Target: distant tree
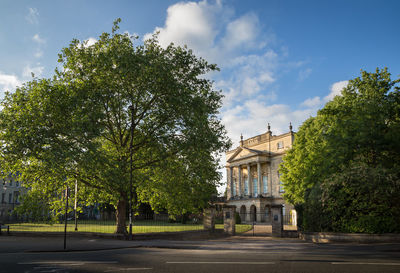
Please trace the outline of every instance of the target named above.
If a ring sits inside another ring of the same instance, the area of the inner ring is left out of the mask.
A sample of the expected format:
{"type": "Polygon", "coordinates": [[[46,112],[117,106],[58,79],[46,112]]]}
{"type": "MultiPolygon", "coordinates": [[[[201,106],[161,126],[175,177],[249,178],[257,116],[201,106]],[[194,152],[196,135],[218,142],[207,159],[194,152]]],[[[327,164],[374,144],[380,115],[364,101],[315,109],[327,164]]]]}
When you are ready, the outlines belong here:
{"type": "Polygon", "coordinates": [[[117,233],[126,233],[126,209],[130,194],[130,176],[132,171],[134,203],[143,202],[149,203],[155,208],[167,208],[171,213],[182,214],[205,206],[209,197],[215,192],[220,179],[217,154],[228,148],[230,144],[224,128],[217,115],[222,96],[220,91],[213,90],[212,82],[204,77],[206,73],[217,70],[216,65],[209,64],[186,48],[170,45],[165,49],[159,46],[156,36],[140,45],[133,45],[137,38],[117,33],[119,20],[116,20],[111,34],[103,33],[95,44],[89,46],[74,39],[58,56],[63,69],[57,69],[53,79],[34,79],[4,98],[0,115],[1,167],[10,171],[20,171],[23,178],[32,189],[49,188],[60,191],[67,185],[77,181],[86,201],[95,200],[114,204],[117,211],[117,233]]]}
{"type": "Polygon", "coordinates": [[[398,200],[400,193],[399,187],[400,159],[400,91],[398,84],[399,80],[391,80],[390,75],[386,69],[381,70],[377,69],[375,73],[362,72],[361,77],[350,80],[348,86],[343,89],[341,96],[337,96],[322,109],[318,113],[316,117],[312,117],[305,121],[297,133],[293,147],[284,158],[284,163],[280,168],[285,189],[285,198],[290,202],[295,204],[303,218],[302,223],[305,229],[318,230],[381,232],[386,231],[400,231],[400,227],[389,221],[390,217],[400,219],[399,209],[400,203],[382,202],[376,203],[379,198],[398,200]],[[368,223],[366,219],[370,219],[381,214],[383,218],[376,217],[374,221],[386,219],[384,223],[380,226],[368,223]],[[368,195],[368,191],[374,189],[375,193],[368,195]],[[335,198],[340,191],[340,199],[335,198]],[[348,226],[340,224],[348,222],[348,226]],[[381,174],[391,174],[385,177],[381,174]],[[357,187],[360,191],[356,192],[357,187]]]}

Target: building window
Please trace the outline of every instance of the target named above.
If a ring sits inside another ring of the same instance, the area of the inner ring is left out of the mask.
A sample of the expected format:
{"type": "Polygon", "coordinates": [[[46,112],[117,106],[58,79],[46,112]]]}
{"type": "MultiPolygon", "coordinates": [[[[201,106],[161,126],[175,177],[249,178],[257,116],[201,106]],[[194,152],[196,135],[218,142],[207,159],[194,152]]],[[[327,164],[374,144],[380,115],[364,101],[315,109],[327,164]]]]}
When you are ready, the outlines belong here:
{"type": "Polygon", "coordinates": [[[284,189],[283,184],[281,180],[281,176],[279,172],[278,173],[279,187],[279,191],[280,193],[284,193],[285,192],[284,189]]]}
{"type": "Polygon", "coordinates": [[[244,189],[245,195],[248,195],[249,191],[249,184],[248,186],[249,183],[248,178],[245,178],[244,183],[245,181],[244,185],[244,189]]]}
{"type": "Polygon", "coordinates": [[[284,203],[282,206],[282,215],[285,216],[286,214],[286,208],[284,203]]]}
{"type": "Polygon", "coordinates": [[[257,197],[258,195],[258,180],[257,178],[253,178],[253,188],[254,196],[257,197]]]}
{"type": "Polygon", "coordinates": [[[15,199],[14,201],[17,205],[19,202],[19,192],[14,192],[14,195],[15,199]]]}
{"type": "Polygon", "coordinates": [[[265,219],[268,221],[270,217],[269,208],[267,207],[265,207],[265,219]]]}
{"type": "Polygon", "coordinates": [[[9,193],[9,202],[11,205],[12,201],[12,193],[9,193]]]}
{"type": "Polygon", "coordinates": [[[268,193],[268,177],[265,175],[262,176],[263,186],[263,193],[268,193]]]}
{"type": "Polygon", "coordinates": [[[19,183],[20,182],[16,181],[16,187],[19,187],[19,183]]]}
{"type": "Polygon", "coordinates": [[[1,203],[5,203],[5,193],[2,193],[1,203]]]}
{"type": "Polygon", "coordinates": [[[277,144],[277,149],[283,149],[284,148],[284,144],[283,141],[279,141],[277,144]]]}
{"type": "Polygon", "coordinates": [[[236,179],[233,179],[233,183],[232,187],[233,189],[232,188],[233,192],[233,196],[236,196],[236,179]]]}

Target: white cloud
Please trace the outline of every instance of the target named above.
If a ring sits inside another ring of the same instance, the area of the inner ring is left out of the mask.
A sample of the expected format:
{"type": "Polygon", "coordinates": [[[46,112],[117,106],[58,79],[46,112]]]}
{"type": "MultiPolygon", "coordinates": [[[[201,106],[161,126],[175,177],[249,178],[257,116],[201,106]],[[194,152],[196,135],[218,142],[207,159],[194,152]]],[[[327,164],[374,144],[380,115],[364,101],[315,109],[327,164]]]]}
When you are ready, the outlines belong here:
{"type": "Polygon", "coordinates": [[[299,71],[298,80],[301,81],[305,80],[307,78],[311,75],[312,71],[312,69],[310,68],[306,68],[308,69],[302,70],[299,71]]]}
{"type": "Polygon", "coordinates": [[[92,37],[89,37],[86,41],[85,39],[86,44],[85,42],[85,47],[88,47],[94,45],[97,41],[97,39],[92,37]]]}
{"type": "Polygon", "coordinates": [[[307,109],[299,111],[295,111],[285,104],[275,104],[269,105],[260,100],[247,100],[241,105],[227,110],[222,113],[222,121],[225,125],[229,136],[234,142],[234,147],[236,147],[241,133],[246,138],[254,136],[263,133],[267,132],[267,123],[270,123],[273,134],[279,134],[287,132],[289,129],[289,124],[291,121],[295,128],[301,124],[301,122],[308,118],[312,110],[307,109]]]}
{"type": "Polygon", "coordinates": [[[43,56],[43,51],[39,49],[34,53],[34,56],[35,58],[39,58],[43,56]]]}
{"type": "Polygon", "coordinates": [[[243,46],[248,47],[252,47],[257,46],[255,42],[257,38],[259,31],[259,21],[257,16],[252,13],[248,13],[235,20],[228,23],[226,27],[226,36],[222,39],[222,43],[223,47],[227,50],[232,50],[238,47],[243,46]]]}
{"type": "Polygon", "coordinates": [[[2,97],[5,91],[14,91],[16,87],[21,85],[22,84],[18,77],[14,75],[5,74],[0,71],[0,97],[2,97]]]}
{"type": "Polygon", "coordinates": [[[28,65],[24,67],[22,75],[26,78],[31,78],[33,73],[35,77],[41,77],[42,73],[43,73],[44,67],[39,65],[35,67],[31,67],[28,65]]]}
{"type": "Polygon", "coordinates": [[[341,90],[347,86],[349,82],[347,81],[340,81],[338,82],[334,82],[336,83],[332,84],[331,89],[330,87],[331,91],[330,94],[323,99],[326,101],[326,102],[331,100],[337,95],[341,95],[341,90]]]}
{"type": "Polygon", "coordinates": [[[262,36],[258,17],[253,13],[248,13],[238,17],[234,17],[234,11],[219,1],[212,4],[206,1],[177,3],[169,7],[167,11],[167,17],[164,26],[155,28],[154,33],[149,33],[144,36],[145,41],[155,33],[159,32],[158,37],[160,45],[165,47],[172,42],[177,45],[186,45],[198,55],[203,57],[211,63],[217,63],[221,69],[221,73],[212,75],[216,83],[215,88],[224,90],[224,106],[229,107],[240,101],[262,96],[270,100],[276,98],[276,94],[271,90],[267,90],[276,80],[276,69],[279,65],[281,56],[275,50],[266,47],[270,39],[266,35],[262,36]]]}
{"type": "Polygon", "coordinates": [[[39,34],[35,34],[32,38],[33,41],[39,44],[45,44],[46,42],[44,39],[39,36],[39,34]]]}
{"type": "Polygon", "coordinates": [[[31,24],[38,24],[38,20],[39,14],[38,10],[35,8],[29,8],[28,15],[24,18],[31,24]]]}
{"type": "Polygon", "coordinates": [[[158,36],[159,42],[164,48],[172,42],[177,45],[181,46],[186,45],[197,53],[203,56],[213,47],[213,43],[218,31],[215,24],[216,14],[223,12],[221,3],[217,2],[213,5],[208,3],[207,1],[202,1],[197,3],[193,2],[181,2],[170,6],[167,10],[167,18],[164,27],[156,27],[153,33],[146,34],[144,37],[145,40],[151,38],[152,34],[159,32],[158,36]]]}
{"type": "Polygon", "coordinates": [[[301,103],[301,106],[312,108],[315,107],[319,107],[322,103],[322,102],[319,96],[317,96],[313,98],[309,98],[305,100],[305,101],[301,103]]]}
{"type": "Polygon", "coordinates": [[[340,81],[332,84],[330,88],[330,93],[322,99],[318,96],[311,98],[309,98],[304,101],[300,104],[300,106],[314,109],[318,109],[322,107],[326,103],[331,100],[337,95],[341,95],[341,93],[342,89],[346,87],[348,85],[348,81],[340,81]]]}

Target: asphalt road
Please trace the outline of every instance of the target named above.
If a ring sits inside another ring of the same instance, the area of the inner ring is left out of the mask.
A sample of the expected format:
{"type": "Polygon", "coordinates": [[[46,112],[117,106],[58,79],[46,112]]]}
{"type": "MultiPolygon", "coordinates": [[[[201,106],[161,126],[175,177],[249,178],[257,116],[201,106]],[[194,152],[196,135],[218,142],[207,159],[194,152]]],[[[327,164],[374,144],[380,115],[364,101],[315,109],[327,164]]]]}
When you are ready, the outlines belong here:
{"type": "Polygon", "coordinates": [[[124,242],[121,247],[107,250],[97,250],[45,252],[35,250],[31,252],[24,251],[0,252],[0,272],[122,272],[205,272],[209,273],[214,272],[321,272],[325,273],[332,272],[400,272],[400,244],[390,244],[361,245],[353,244],[313,244],[291,239],[251,238],[242,238],[237,238],[204,241],[167,241],[163,240],[142,242],[131,247],[124,242]]]}

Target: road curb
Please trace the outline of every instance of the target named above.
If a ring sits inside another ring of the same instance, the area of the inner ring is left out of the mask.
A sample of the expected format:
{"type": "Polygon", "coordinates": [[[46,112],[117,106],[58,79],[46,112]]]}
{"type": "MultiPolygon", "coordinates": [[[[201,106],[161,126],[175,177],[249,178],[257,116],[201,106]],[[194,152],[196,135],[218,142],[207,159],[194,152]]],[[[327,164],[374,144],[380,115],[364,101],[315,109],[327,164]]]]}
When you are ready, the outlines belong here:
{"type": "Polygon", "coordinates": [[[305,241],[317,243],[333,243],[337,242],[346,243],[364,243],[368,244],[373,243],[400,243],[400,234],[375,234],[353,233],[343,233],[321,232],[299,232],[299,238],[305,241]]]}

